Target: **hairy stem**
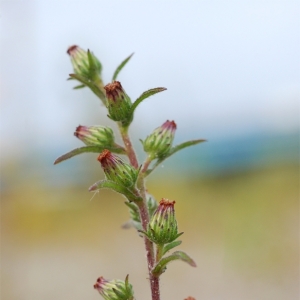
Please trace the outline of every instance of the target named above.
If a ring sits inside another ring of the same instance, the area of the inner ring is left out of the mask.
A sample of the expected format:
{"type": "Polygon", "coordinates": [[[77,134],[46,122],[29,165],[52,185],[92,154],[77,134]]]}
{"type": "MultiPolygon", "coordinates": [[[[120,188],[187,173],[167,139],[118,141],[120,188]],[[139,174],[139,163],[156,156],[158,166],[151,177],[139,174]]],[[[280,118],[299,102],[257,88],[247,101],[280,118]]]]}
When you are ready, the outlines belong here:
{"type": "Polygon", "coordinates": [[[143,164],[141,171],[142,173],[146,173],[146,170],[147,172],[149,166],[152,161],[152,159],[150,157],[149,155],[143,164]]]}
{"type": "MultiPolygon", "coordinates": [[[[155,276],[151,272],[153,268],[155,263],[154,250],[153,244],[145,235],[144,240],[147,258],[149,276],[150,278],[150,284],[151,288],[152,300],[160,300],[159,278],[155,276]]],[[[139,180],[138,184],[140,191],[140,193],[143,199],[138,205],[140,214],[140,218],[142,222],[142,226],[144,231],[147,231],[147,228],[150,220],[146,200],[145,186],[143,177],[142,176],[139,180]]]]}
{"type": "Polygon", "coordinates": [[[138,163],[136,155],[134,150],[130,139],[128,133],[128,127],[124,127],[118,122],[119,129],[124,143],[127,155],[131,164],[131,165],[137,169],[138,167],[138,163]]]}
{"type": "MultiPolygon", "coordinates": [[[[155,259],[154,248],[153,243],[146,237],[144,237],[144,241],[146,252],[148,269],[150,281],[152,300],[160,300],[159,278],[155,276],[151,272],[153,268],[155,263],[155,259]]],[[[149,215],[147,204],[145,184],[143,175],[142,173],[138,180],[137,184],[140,194],[144,201],[140,201],[138,204],[139,211],[142,224],[143,230],[146,231],[150,220],[149,215]]],[[[120,132],[124,143],[127,155],[132,166],[138,169],[138,163],[137,158],[130,139],[128,133],[128,128],[124,128],[120,123],[118,123],[120,132]]],[[[146,171],[148,166],[151,161],[148,161],[144,166],[146,171]]]]}

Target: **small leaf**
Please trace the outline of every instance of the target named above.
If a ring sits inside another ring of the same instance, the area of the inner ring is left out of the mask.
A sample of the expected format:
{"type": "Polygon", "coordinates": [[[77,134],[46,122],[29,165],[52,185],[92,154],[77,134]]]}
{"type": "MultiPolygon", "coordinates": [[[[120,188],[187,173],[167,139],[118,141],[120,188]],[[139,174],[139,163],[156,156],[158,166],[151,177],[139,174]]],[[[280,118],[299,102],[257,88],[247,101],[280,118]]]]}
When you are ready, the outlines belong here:
{"type": "MultiPolygon", "coordinates": [[[[104,147],[92,146],[85,146],[83,147],[77,148],[59,157],[55,160],[54,165],[59,163],[72,157],[78,155],[82,153],[101,153],[104,149],[104,147]]],[[[105,148],[109,150],[112,152],[120,154],[125,154],[126,152],[124,148],[120,146],[116,145],[116,147],[110,148],[111,147],[107,147],[105,148]]]]}
{"type": "Polygon", "coordinates": [[[187,147],[199,144],[199,143],[206,142],[206,140],[204,139],[200,139],[196,140],[193,140],[185,142],[182,143],[170,149],[170,151],[164,156],[158,159],[152,168],[153,169],[149,169],[146,173],[146,175],[148,175],[159,165],[166,159],[180,150],[181,150],[187,147]]]}
{"type": "Polygon", "coordinates": [[[165,245],[162,252],[162,255],[166,254],[167,252],[174,248],[178,246],[183,242],[181,241],[174,241],[170,243],[165,245]]]}
{"type": "Polygon", "coordinates": [[[136,108],[142,101],[151,96],[157,93],[167,90],[168,89],[161,87],[157,87],[159,88],[154,88],[144,92],[140,97],[136,99],[136,100],[133,104],[131,108],[131,113],[133,114],[136,108]]]}
{"type": "Polygon", "coordinates": [[[85,87],[85,85],[83,84],[81,85],[76,86],[72,89],[80,89],[85,87]]]}
{"type": "Polygon", "coordinates": [[[156,265],[153,269],[152,272],[153,275],[158,276],[162,274],[166,269],[167,264],[175,260],[180,260],[189,264],[190,266],[195,267],[196,267],[196,264],[193,259],[188,256],[185,252],[179,251],[177,251],[175,252],[169,256],[161,259],[156,265]]]}
{"type": "Polygon", "coordinates": [[[103,148],[100,148],[96,146],[87,146],[83,147],[77,148],[59,157],[55,160],[54,164],[57,164],[74,156],[78,155],[82,153],[98,153],[102,152],[103,148]]]}
{"type": "Polygon", "coordinates": [[[112,82],[116,80],[119,73],[131,58],[132,57],[134,53],[133,53],[130,55],[123,61],[121,63],[117,68],[114,73],[112,78],[112,82]]]}
{"type": "Polygon", "coordinates": [[[95,83],[91,81],[87,78],[77,74],[69,74],[70,77],[77,80],[83,84],[91,89],[102,101],[105,105],[106,98],[104,93],[95,83]]]}
{"type": "Polygon", "coordinates": [[[129,190],[125,187],[114,182],[115,181],[105,180],[101,180],[93,184],[89,189],[89,191],[95,191],[104,188],[106,188],[114,190],[114,191],[123,195],[130,201],[139,202],[137,201],[142,201],[142,199],[141,197],[134,194],[129,190]]]}

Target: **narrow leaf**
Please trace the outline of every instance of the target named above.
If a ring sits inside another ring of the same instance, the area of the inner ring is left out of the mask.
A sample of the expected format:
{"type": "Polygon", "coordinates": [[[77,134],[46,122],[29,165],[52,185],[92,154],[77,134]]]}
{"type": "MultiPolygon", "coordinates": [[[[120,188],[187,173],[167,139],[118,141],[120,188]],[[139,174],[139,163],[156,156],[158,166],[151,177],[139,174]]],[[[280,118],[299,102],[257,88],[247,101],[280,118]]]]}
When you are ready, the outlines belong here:
{"type": "Polygon", "coordinates": [[[85,87],[85,85],[83,84],[81,85],[76,86],[72,89],[80,89],[85,87]]]}
{"type": "MultiPolygon", "coordinates": [[[[54,164],[57,164],[74,156],[78,155],[82,153],[101,153],[104,149],[104,147],[101,147],[97,146],[86,146],[78,148],[77,148],[59,157],[55,160],[54,164]]],[[[111,151],[111,152],[121,154],[125,154],[126,152],[124,148],[116,144],[116,147],[105,147],[105,148],[111,151]]]]}
{"type": "Polygon", "coordinates": [[[123,61],[121,63],[117,68],[114,73],[112,79],[112,81],[115,81],[116,80],[119,73],[131,58],[132,57],[134,53],[133,53],[130,55],[123,61]]]}
{"type": "Polygon", "coordinates": [[[136,99],[136,100],[133,104],[131,108],[131,110],[132,114],[133,114],[136,108],[142,101],[151,96],[155,94],[166,90],[166,88],[160,87],[156,88],[154,88],[144,92],[143,93],[140,97],[136,99]]]}
{"type": "Polygon", "coordinates": [[[174,248],[178,246],[183,242],[181,241],[174,241],[170,243],[165,245],[162,252],[162,255],[166,254],[167,252],[174,248]]]}
{"type": "Polygon", "coordinates": [[[182,143],[172,148],[171,149],[168,154],[163,157],[159,158],[155,163],[153,167],[147,171],[146,175],[148,175],[159,165],[166,159],[180,150],[184,149],[185,148],[190,146],[197,145],[198,144],[207,141],[204,139],[199,139],[197,140],[193,140],[185,142],[182,143]]]}
{"type": "Polygon", "coordinates": [[[93,82],[91,81],[87,78],[77,74],[69,74],[70,77],[75,79],[82,83],[83,84],[91,89],[102,101],[105,105],[105,95],[103,91],[93,82]]]}
{"type": "Polygon", "coordinates": [[[166,269],[167,264],[175,260],[180,260],[189,264],[190,266],[195,267],[196,267],[196,264],[193,259],[188,256],[185,252],[179,251],[177,251],[175,252],[169,256],[161,259],[156,265],[153,269],[152,272],[153,275],[158,276],[162,274],[166,269]]]}
{"type": "Polygon", "coordinates": [[[83,147],[77,148],[59,157],[55,160],[54,164],[57,164],[74,156],[78,155],[82,153],[89,153],[87,152],[94,153],[98,153],[102,152],[103,148],[100,148],[96,146],[87,146],[83,147]]]}
{"type": "Polygon", "coordinates": [[[89,189],[89,191],[95,191],[104,188],[106,188],[114,190],[114,191],[123,195],[130,201],[135,201],[135,202],[143,200],[142,199],[142,198],[136,195],[135,195],[129,190],[123,186],[120,185],[112,181],[108,180],[101,180],[93,184],[89,189]]]}

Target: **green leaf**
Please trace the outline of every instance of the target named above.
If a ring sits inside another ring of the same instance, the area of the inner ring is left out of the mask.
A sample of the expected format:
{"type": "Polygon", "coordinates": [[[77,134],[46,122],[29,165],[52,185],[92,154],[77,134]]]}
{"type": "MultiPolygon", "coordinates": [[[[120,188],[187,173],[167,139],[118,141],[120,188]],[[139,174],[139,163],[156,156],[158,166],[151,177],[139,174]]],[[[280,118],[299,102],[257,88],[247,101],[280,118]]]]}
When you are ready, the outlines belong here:
{"type": "Polygon", "coordinates": [[[181,150],[187,147],[199,144],[206,141],[205,139],[200,139],[196,140],[193,140],[185,142],[182,143],[170,149],[170,150],[165,156],[158,158],[153,167],[146,172],[146,175],[148,175],[159,165],[166,159],[180,150],[181,150]]]}
{"type": "Polygon", "coordinates": [[[165,245],[162,252],[162,255],[166,254],[167,252],[174,248],[178,246],[183,242],[181,241],[174,241],[170,243],[165,245]]]}
{"type": "Polygon", "coordinates": [[[112,78],[112,82],[116,80],[119,73],[131,58],[132,57],[134,53],[133,53],[130,55],[123,61],[121,63],[117,68],[114,73],[112,78]]]}
{"type": "Polygon", "coordinates": [[[136,108],[142,101],[151,96],[157,93],[167,90],[168,89],[161,87],[157,87],[159,88],[154,88],[146,91],[142,93],[142,95],[138,98],[136,100],[133,104],[131,108],[131,113],[133,114],[136,108]]]}
{"type": "Polygon", "coordinates": [[[180,260],[189,264],[190,266],[195,267],[196,267],[196,264],[193,259],[188,256],[185,252],[181,251],[177,251],[175,252],[169,256],[161,259],[156,265],[153,269],[152,272],[153,275],[158,276],[162,274],[166,269],[167,264],[175,260],[180,260]]]}
{"type": "Polygon", "coordinates": [[[70,77],[77,80],[83,84],[91,89],[102,101],[105,105],[106,100],[105,100],[106,98],[104,93],[95,83],[91,81],[87,78],[77,74],[69,74],[70,77]]]}
{"type": "MultiPolygon", "coordinates": [[[[83,147],[77,148],[59,157],[55,160],[54,165],[59,163],[72,157],[78,155],[82,153],[101,153],[104,149],[104,147],[94,146],[85,146],[83,147]]],[[[122,147],[121,146],[118,146],[114,147],[105,147],[105,149],[107,149],[114,153],[122,154],[126,154],[126,150],[122,147]]]]}
{"type": "Polygon", "coordinates": [[[123,195],[130,201],[139,202],[137,201],[142,201],[142,199],[141,197],[136,195],[131,191],[125,187],[114,182],[115,181],[105,180],[100,180],[92,185],[89,189],[89,191],[95,191],[104,188],[106,188],[114,190],[114,191],[123,195]]]}
{"type": "Polygon", "coordinates": [[[80,89],[85,87],[85,85],[83,84],[81,85],[76,86],[72,89],[80,89]]]}
{"type": "Polygon", "coordinates": [[[57,164],[74,156],[78,155],[82,153],[89,153],[87,152],[94,153],[99,153],[103,151],[103,148],[100,148],[96,146],[87,146],[83,147],[77,148],[59,157],[55,160],[54,164],[57,164]]]}

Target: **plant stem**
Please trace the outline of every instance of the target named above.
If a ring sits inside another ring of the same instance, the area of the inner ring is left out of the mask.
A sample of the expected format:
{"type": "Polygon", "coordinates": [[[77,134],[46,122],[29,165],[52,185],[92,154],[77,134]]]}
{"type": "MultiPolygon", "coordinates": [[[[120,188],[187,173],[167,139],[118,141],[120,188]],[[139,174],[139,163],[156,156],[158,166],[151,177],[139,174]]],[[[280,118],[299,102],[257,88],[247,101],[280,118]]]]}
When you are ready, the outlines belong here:
{"type": "MultiPolygon", "coordinates": [[[[144,242],[146,251],[148,270],[150,279],[150,283],[152,298],[152,300],[160,300],[159,278],[155,276],[151,272],[155,264],[154,247],[153,243],[146,237],[144,237],[144,242]]],[[[141,171],[137,184],[140,194],[144,201],[140,201],[138,204],[139,211],[142,224],[143,230],[146,231],[150,220],[149,215],[147,204],[145,184],[143,174],[141,171]]],[[[128,133],[128,128],[129,127],[125,128],[118,122],[120,132],[124,143],[127,155],[132,166],[138,169],[138,163],[137,158],[130,139],[128,133]]],[[[146,171],[151,161],[152,160],[147,160],[144,165],[144,170],[146,171]]]]}
{"type": "MultiPolygon", "coordinates": [[[[152,300],[160,300],[159,278],[155,276],[151,272],[153,268],[155,263],[154,250],[153,243],[146,237],[144,237],[144,241],[146,250],[147,257],[148,269],[150,280],[151,292],[152,296],[152,300]]],[[[140,218],[142,222],[142,226],[144,231],[147,231],[147,229],[149,222],[149,214],[146,201],[146,195],[145,190],[144,179],[140,178],[138,183],[140,190],[141,195],[143,199],[138,205],[140,213],[140,218]]]]}
{"type": "Polygon", "coordinates": [[[142,173],[146,173],[147,170],[149,166],[152,161],[152,159],[148,156],[144,163],[143,164],[141,171],[142,173]]]}
{"type": "Polygon", "coordinates": [[[128,127],[124,127],[118,122],[119,129],[124,143],[127,155],[131,164],[131,165],[137,169],[138,167],[138,162],[130,139],[128,133],[128,127]]]}

